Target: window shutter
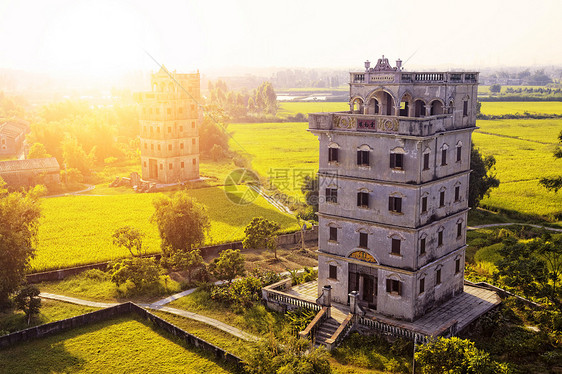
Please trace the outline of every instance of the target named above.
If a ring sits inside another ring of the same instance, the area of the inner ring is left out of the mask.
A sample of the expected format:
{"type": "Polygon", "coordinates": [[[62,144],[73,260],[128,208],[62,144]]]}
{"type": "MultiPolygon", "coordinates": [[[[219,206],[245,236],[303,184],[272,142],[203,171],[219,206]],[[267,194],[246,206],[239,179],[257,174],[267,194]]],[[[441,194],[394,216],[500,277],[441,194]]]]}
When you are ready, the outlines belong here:
{"type": "Polygon", "coordinates": [[[357,193],[357,206],[361,206],[361,193],[357,193]]]}
{"type": "Polygon", "coordinates": [[[394,168],[395,166],[395,158],[396,154],[392,153],[390,155],[390,168],[394,168]]]}
{"type": "Polygon", "coordinates": [[[337,148],[333,148],[334,156],[333,161],[339,161],[339,149],[337,148]]]}
{"type": "Polygon", "coordinates": [[[362,163],[361,151],[357,151],[357,165],[361,165],[362,163]]]}
{"type": "Polygon", "coordinates": [[[389,211],[392,211],[393,209],[393,197],[389,197],[388,208],[389,211]]]}
{"type": "Polygon", "coordinates": [[[386,279],[386,292],[389,293],[392,291],[391,288],[391,279],[386,279]]]}
{"type": "Polygon", "coordinates": [[[402,203],[402,199],[401,198],[397,198],[395,199],[396,205],[396,210],[397,212],[401,212],[402,203]]]}
{"type": "Polygon", "coordinates": [[[402,293],[402,282],[398,281],[397,284],[398,282],[398,295],[400,295],[401,297],[402,293]]]}

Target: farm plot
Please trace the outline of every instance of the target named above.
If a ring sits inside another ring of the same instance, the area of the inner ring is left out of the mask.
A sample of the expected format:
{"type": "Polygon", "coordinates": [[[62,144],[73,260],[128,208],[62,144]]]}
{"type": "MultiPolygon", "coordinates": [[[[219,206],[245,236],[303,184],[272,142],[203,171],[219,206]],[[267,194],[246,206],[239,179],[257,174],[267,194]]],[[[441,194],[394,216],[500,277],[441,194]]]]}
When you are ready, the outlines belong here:
{"type": "MultiPolygon", "coordinates": [[[[73,196],[45,199],[42,202],[43,217],[39,227],[36,256],[31,262],[32,271],[41,271],[121,258],[129,255],[128,251],[115,247],[112,243],[111,235],[116,228],[127,225],[135,227],[146,234],[143,241],[148,253],[156,253],[160,251],[160,240],[156,226],[149,221],[154,209],[152,202],[156,194],[125,194],[109,196],[73,196]]],[[[236,204],[228,199],[223,187],[206,188],[190,190],[189,194],[206,207],[211,223],[210,236],[207,240],[207,244],[228,242],[243,239],[243,229],[253,217],[261,216],[280,223],[284,232],[299,228],[298,224],[292,216],[279,212],[260,196],[247,205],[236,204]]]]}
{"type": "Polygon", "coordinates": [[[562,120],[546,120],[513,120],[491,121],[478,121],[477,124],[480,128],[473,136],[474,145],[485,155],[493,155],[496,159],[496,171],[501,183],[499,188],[493,189],[489,197],[484,199],[482,203],[489,206],[518,211],[523,213],[554,217],[562,214],[562,194],[550,192],[538,185],[538,180],[544,176],[560,175],[562,168],[561,162],[554,159],[552,155],[557,135],[562,128],[562,120]]]}
{"type": "Polygon", "coordinates": [[[22,373],[128,373],[132,372],[143,373],[231,373],[230,368],[217,364],[210,356],[194,349],[188,348],[168,334],[153,329],[139,320],[128,318],[119,318],[70,331],[42,339],[37,340],[0,351],[0,372],[13,374],[22,373]]]}
{"type": "Polygon", "coordinates": [[[486,115],[494,115],[515,114],[517,113],[522,114],[526,112],[534,114],[540,113],[541,114],[562,114],[562,102],[482,102],[481,112],[486,115]]]}
{"type": "Polygon", "coordinates": [[[232,149],[245,153],[251,160],[252,168],[263,177],[270,178],[272,183],[283,192],[290,196],[301,199],[302,195],[300,189],[304,175],[315,175],[318,169],[318,141],[316,137],[307,131],[308,123],[258,123],[256,124],[233,124],[229,126],[233,133],[233,138],[230,143],[232,149]]]}
{"type": "Polygon", "coordinates": [[[326,112],[349,111],[349,104],[346,102],[281,102],[279,106],[278,115],[283,118],[296,115],[297,113],[301,113],[305,115],[309,113],[326,112]]]}

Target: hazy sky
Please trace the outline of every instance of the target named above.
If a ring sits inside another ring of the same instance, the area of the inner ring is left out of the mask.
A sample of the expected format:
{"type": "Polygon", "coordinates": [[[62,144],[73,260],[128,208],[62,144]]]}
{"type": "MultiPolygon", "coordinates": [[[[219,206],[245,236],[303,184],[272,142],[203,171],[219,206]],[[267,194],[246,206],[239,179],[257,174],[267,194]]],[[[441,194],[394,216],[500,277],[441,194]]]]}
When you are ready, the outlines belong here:
{"type": "Polygon", "coordinates": [[[423,67],[466,68],[505,65],[509,66],[562,64],[562,0],[472,0],[468,1],[438,0],[298,1],[238,0],[130,1],[32,0],[0,1],[0,67],[34,71],[87,73],[93,76],[142,69],[155,70],[155,63],[145,54],[144,49],[169,68],[185,71],[197,69],[204,71],[238,66],[261,67],[321,67],[360,68],[366,59],[375,60],[383,54],[393,61],[399,57],[407,62],[406,69],[423,67]]]}

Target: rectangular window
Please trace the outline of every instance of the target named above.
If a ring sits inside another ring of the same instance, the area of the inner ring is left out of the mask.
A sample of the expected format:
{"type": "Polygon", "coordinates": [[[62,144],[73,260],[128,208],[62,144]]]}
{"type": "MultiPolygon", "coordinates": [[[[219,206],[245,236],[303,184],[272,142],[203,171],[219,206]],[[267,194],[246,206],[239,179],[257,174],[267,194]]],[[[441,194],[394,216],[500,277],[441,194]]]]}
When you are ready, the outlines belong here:
{"type": "Polygon", "coordinates": [[[424,293],[425,289],[425,278],[421,278],[419,284],[419,294],[420,294],[424,293]]]}
{"type": "Polygon", "coordinates": [[[173,168],[173,166],[170,162],[169,167],[169,169],[172,170],[173,168]]]}
{"type": "Polygon", "coordinates": [[[184,143],[180,143],[180,149],[184,149],[184,143]]]}
{"type": "Polygon", "coordinates": [[[335,280],[337,280],[337,266],[333,265],[329,265],[329,278],[335,280]]]}
{"type": "Polygon", "coordinates": [[[442,151],[442,160],[441,165],[443,166],[447,165],[447,151],[448,150],[444,149],[442,151]]]}
{"type": "Polygon", "coordinates": [[[393,153],[391,153],[390,156],[390,168],[403,170],[404,166],[403,159],[403,154],[393,153]]]}
{"type": "Polygon", "coordinates": [[[457,225],[457,238],[463,237],[462,236],[462,222],[459,222],[457,225]]]}
{"type": "Polygon", "coordinates": [[[365,151],[359,150],[361,151],[357,151],[357,165],[360,166],[369,166],[369,151],[365,151]]]}
{"type": "Polygon", "coordinates": [[[468,116],[468,101],[465,100],[463,103],[463,116],[468,116]]]}
{"type": "Polygon", "coordinates": [[[194,137],[192,140],[192,145],[195,145],[196,144],[196,140],[194,137]]]}
{"type": "Polygon", "coordinates": [[[333,227],[330,227],[329,230],[329,240],[332,241],[337,241],[337,228],[333,227]]]}
{"type": "Polygon", "coordinates": [[[184,168],[185,165],[184,162],[181,162],[181,168],[184,168]]]}
{"type": "Polygon", "coordinates": [[[401,240],[392,238],[392,244],[391,253],[396,255],[400,255],[400,252],[401,240]]]}
{"type": "Polygon", "coordinates": [[[439,205],[440,207],[444,207],[445,203],[445,191],[441,191],[440,194],[439,205]]]}
{"type": "Polygon", "coordinates": [[[402,209],[402,198],[398,197],[394,197],[393,196],[389,197],[389,202],[388,207],[389,211],[400,213],[402,212],[401,207],[402,209]]]}
{"type": "Polygon", "coordinates": [[[460,199],[460,186],[456,186],[455,189],[455,194],[454,192],[455,200],[455,201],[459,201],[460,199]]]}
{"type": "Polygon", "coordinates": [[[422,213],[427,212],[427,196],[423,197],[422,196],[421,207],[421,211],[422,213]]]}
{"type": "Polygon", "coordinates": [[[171,151],[172,149],[172,145],[170,145],[172,144],[168,145],[168,150],[171,151]]]}
{"type": "Polygon", "coordinates": [[[436,285],[442,284],[441,283],[441,269],[438,269],[436,272],[436,285]]]}
{"type": "Polygon", "coordinates": [[[358,207],[367,208],[369,207],[369,194],[366,192],[361,192],[357,193],[357,205],[358,207]]]}
{"type": "Polygon", "coordinates": [[[387,293],[398,295],[400,296],[402,293],[402,285],[400,281],[391,279],[387,279],[386,282],[386,287],[387,293]]]}
{"type": "Polygon", "coordinates": [[[443,231],[439,231],[438,234],[438,246],[442,246],[443,244],[443,231]]]}
{"type": "Polygon", "coordinates": [[[197,164],[197,160],[196,159],[192,159],[192,164],[195,165],[197,164]]]}
{"type": "Polygon", "coordinates": [[[430,155],[431,154],[428,153],[424,154],[423,166],[423,170],[428,170],[429,168],[430,155]]]}
{"type": "Polygon", "coordinates": [[[192,128],[195,128],[195,121],[192,121],[192,128]]]}
{"type": "Polygon", "coordinates": [[[335,203],[337,203],[337,189],[335,188],[326,188],[326,202],[335,203]]]}
{"type": "Polygon", "coordinates": [[[147,167],[147,165],[146,161],[143,163],[144,167],[147,167]]]}
{"type": "Polygon", "coordinates": [[[456,161],[459,162],[461,161],[462,155],[462,148],[463,147],[459,146],[455,149],[457,150],[456,155],[456,161]]]}
{"type": "Polygon", "coordinates": [[[328,159],[329,162],[337,162],[339,161],[338,148],[329,148],[328,159]]]}
{"type": "Polygon", "coordinates": [[[455,262],[455,272],[457,275],[460,271],[460,259],[456,259],[455,262]]]}
{"type": "Polygon", "coordinates": [[[366,233],[359,233],[359,247],[364,248],[368,248],[368,234],[366,233]]]}
{"type": "Polygon", "coordinates": [[[157,150],[160,151],[161,150],[161,146],[159,143],[157,146],[157,150]]]}
{"type": "Polygon", "coordinates": [[[420,241],[420,255],[422,255],[426,253],[426,238],[422,238],[420,241]]]}

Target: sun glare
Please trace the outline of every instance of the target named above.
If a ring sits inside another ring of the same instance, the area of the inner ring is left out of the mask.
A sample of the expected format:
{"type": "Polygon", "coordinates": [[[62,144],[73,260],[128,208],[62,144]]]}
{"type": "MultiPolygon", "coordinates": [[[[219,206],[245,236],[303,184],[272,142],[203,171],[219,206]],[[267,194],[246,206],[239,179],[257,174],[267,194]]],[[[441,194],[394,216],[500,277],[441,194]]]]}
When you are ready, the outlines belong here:
{"type": "Polygon", "coordinates": [[[120,73],[133,67],[140,68],[146,58],[142,48],[153,48],[157,45],[156,34],[151,29],[149,24],[139,12],[134,9],[121,4],[110,2],[78,2],[65,5],[52,14],[44,31],[40,47],[40,58],[47,69],[66,72],[105,76],[120,73]]]}

